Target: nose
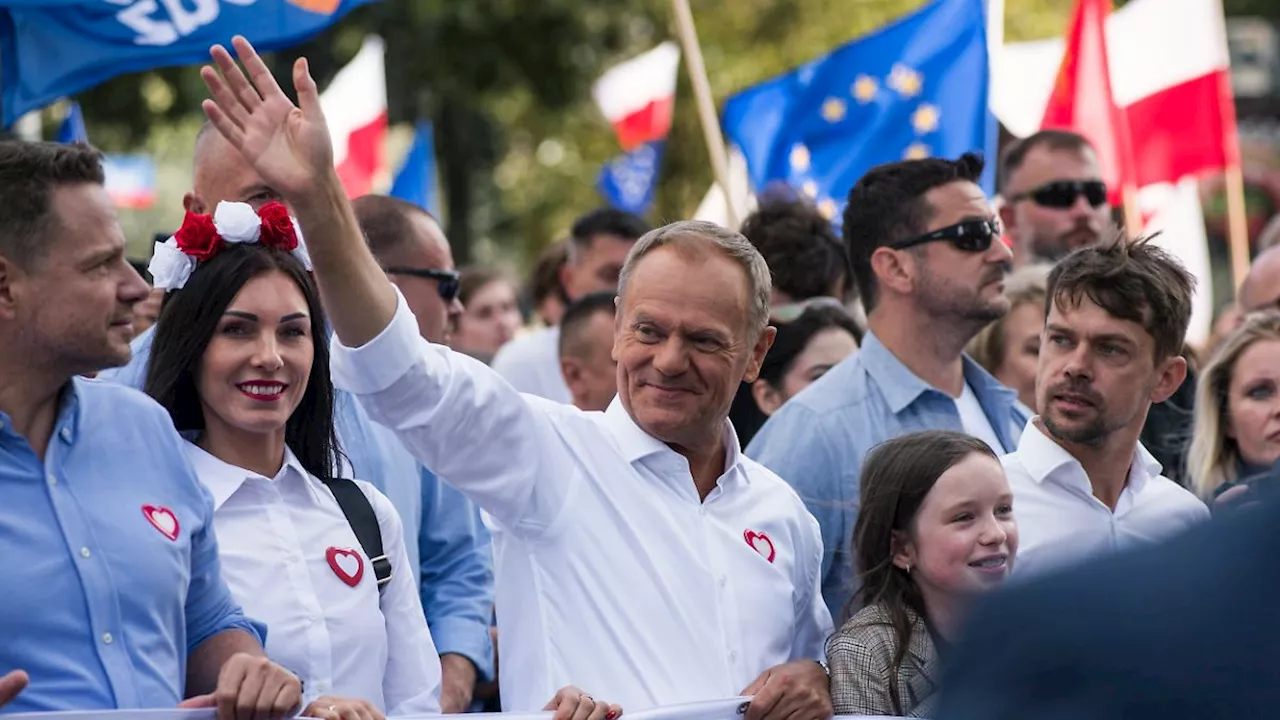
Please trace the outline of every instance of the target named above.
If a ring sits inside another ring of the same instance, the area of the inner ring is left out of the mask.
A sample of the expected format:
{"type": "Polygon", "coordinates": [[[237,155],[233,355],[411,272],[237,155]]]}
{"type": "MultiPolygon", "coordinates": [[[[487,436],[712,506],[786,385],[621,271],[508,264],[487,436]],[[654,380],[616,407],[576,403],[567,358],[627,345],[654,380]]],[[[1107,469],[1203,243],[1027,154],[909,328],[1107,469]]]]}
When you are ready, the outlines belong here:
{"type": "Polygon", "coordinates": [[[277,371],[283,367],[283,359],[279,351],[279,347],[274,334],[265,332],[260,336],[252,361],[253,366],[268,371],[277,371]]]}
{"type": "Polygon", "coordinates": [[[448,304],[448,314],[451,318],[455,318],[463,313],[465,308],[459,298],[455,298],[448,304]]]}
{"type": "Polygon", "coordinates": [[[1081,192],[1076,196],[1075,201],[1069,210],[1070,214],[1072,218],[1088,217],[1094,215],[1095,209],[1090,203],[1085,193],[1081,192]]]}
{"type": "Polygon", "coordinates": [[[1011,247],[1004,242],[1003,238],[997,236],[993,239],[987,254],[987,262],[994,264],[1008,264],[1012,263],[1013,257],[1013,251],[1011,247]]]}
{"type": "Polygon", "coordinates": [[[1091,379],[1092,372],[1087,345],[1083,342],[1078,344],[1066,357],[1063,371],[1065,375],[1072,378],[1091,379]]]}
{"type": "Polygon", "coordinates": [[[684,345],[679,338],[673,335],[667,338],[660,346],[653,360],[653,366],[661,374],[668,377],[678,376],[685,372],[688,366],[688,355],[684,345]]]}
{"type": "Polygon", "coordinates": [[[140,274],[135,270],[131,264],[124,262],[125,276],[118,289],[118,298],[122,303],[132,306],[146,299],[152,289],[140,274]]]}
{"type": "Polygon", "coordinates": [[[988,546],[998,546],[1004,544],[1007,539],[1008,534],[1003,522],[998,518],[993,515],[989,515],[980,532],[979,537],[979,543],[988,546]]]}

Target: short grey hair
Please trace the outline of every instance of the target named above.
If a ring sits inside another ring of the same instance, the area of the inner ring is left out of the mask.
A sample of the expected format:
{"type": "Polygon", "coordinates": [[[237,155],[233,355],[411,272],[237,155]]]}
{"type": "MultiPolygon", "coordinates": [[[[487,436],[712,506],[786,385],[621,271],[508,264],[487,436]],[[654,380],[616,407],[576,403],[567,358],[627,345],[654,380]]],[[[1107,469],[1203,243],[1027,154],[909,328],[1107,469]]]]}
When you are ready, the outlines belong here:
{"type": "Polygon", "coordinates": [[[750,280],[750,331],[754,334],[761,333],[768,324],[772,286],[770,271],[762,255],[743,235],[714,223],[702,221],[679,221],[650,231],[641,237],[630,250],[620,274],[618,288],[619,299],[625,298],[626,288],[632,274],[642,258],[654,250],[668,245],[701,246],[712,248],[739,265],[747,274],[750,280]]]}

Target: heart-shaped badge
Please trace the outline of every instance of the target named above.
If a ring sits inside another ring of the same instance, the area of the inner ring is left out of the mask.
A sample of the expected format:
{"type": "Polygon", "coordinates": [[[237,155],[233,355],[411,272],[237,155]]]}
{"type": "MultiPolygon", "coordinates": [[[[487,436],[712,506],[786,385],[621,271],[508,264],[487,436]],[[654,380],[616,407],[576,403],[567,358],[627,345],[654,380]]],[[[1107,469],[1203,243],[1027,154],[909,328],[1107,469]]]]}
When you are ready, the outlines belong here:
{"type": "Polygon", "coordinates": [[[763,532],[757,532],[747,529],[744,533],[744,538],[747,544],[770,563],[774,562],[776,554],[775,548],[770,538],[763,532]]]}
{"type": "Polygon", "coordinates": [[[142,505],[142,511],[149,523],[171,541],[176,541],[180,530],[180,524],[175,514],[169,508],[150,505],[142,505]]]}
{"type": "Polygon", "coordinates": [[[329,547],[326,552],[326,558],[331,568],[338,577],[349,586],[354,587],[360,582],[364,571],[364,561],[359,553],[349,548],[329,547]]]}

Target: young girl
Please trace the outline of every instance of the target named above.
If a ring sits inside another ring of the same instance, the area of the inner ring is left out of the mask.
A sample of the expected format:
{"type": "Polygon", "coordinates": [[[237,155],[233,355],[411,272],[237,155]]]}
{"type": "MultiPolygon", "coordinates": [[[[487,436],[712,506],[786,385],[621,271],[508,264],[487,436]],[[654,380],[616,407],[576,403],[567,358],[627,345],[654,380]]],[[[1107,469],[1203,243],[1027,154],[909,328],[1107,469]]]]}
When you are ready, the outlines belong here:
{"type": "Polygon", "coordinates": [[[973,597],[1002,583],[1011,570],[1017,547],[1017,531],[1013,518],[1012,495],[999,462],[986,443],[958,432],[929,431],[903,436],[880,445],[869,454],[861,475],[861,505],[853,536],[861,586],[851,605],[859,609],[828,642],[827,653],[831,676],[831,692],[835,714],[927,716],[932,709],[940,657],[954,639],[973,597]]]}
{"type": "MultiPolygon", "coordinates": [[[[224,578],[248,615],[268,623],[267,654],[300,676],[304,683],[304,715],[320,718],[372,718],[439,712],[440,663],[419,602],[417,570],[409,565],[401,521],[388,499],[368,482],[355,481],[353,501],[349,481],[334,478],[339,452],[335,432],[326,322],[296,228],[283,207],[273,202],[257,212],[243,203],[220,203],[213,217],[190,214],[175,237],[158,246],[150,268],[158,286],[170,291],[158,320],[145,390],[164,406],[187,438],[189,458],[212,496],[224,578]],[[370,528],[374,518],[384,557],[370,557],[354,527],[370,528]]],[[[575,688],[565,688],[550,707],[572,714],[579,704],[596,720],[621,709],[595,701],[575,688]]]]}

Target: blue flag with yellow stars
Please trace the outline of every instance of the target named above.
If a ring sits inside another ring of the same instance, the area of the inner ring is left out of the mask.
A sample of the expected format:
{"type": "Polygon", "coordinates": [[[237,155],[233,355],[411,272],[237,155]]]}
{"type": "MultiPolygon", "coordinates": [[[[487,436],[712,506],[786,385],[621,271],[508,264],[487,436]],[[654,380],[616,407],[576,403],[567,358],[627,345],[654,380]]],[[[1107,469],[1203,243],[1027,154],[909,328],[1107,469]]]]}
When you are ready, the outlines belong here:
{"type": "MultiPolygon", "coordinates": [[[[726,135],[744,153],[753,187],[760,189],[775,181],[784,181],[812,200],[826,217],[838,223],[850,189],[868,169],[884,163],[931,156],[953,158],[970,151],[982,151],[989,159],[995,156],[998,125],[988,109],[989,68],[984,0],[935,0],[914,13],[812,61],[795,70],[737,93],[727,101],[723,119],[726,135]]],[[[994,163],[990,163],[982,185],[988,193],[994,192],[994,163]]]]}

